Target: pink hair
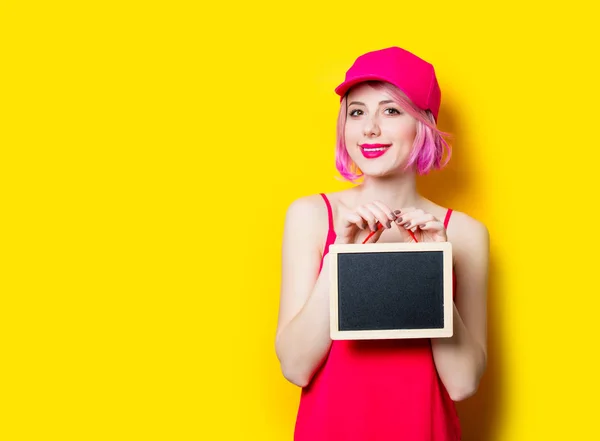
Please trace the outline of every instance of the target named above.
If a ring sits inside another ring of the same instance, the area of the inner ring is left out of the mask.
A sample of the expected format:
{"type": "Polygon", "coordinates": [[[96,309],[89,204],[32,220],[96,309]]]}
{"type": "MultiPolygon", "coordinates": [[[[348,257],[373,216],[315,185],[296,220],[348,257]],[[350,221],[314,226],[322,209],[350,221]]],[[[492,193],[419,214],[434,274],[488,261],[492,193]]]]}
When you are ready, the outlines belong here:
{"type": "MultiPolygon", "coordinates": [[[[433,169],[442,169],[450,159],[452,151],[451,147],[444,138],[451,135],[438,129],[433,115],[429,110],[424,111],[416,107],[405,94],[392,84],[378,81],[369,81],[368,84],[378,90],[382,90],[390,94],[393,100],[397,102],[405,111],[417,120],[417,129],[415,138],[405,170],[414,166],[420,175],[425,175],[433,169]],[[444,150],[448,151],[444,161],[442,161],[444,150]]],[[[344,138],[345,127],[347,116],[347,94],[342,98],[337,124],[337,135],[335,156],[337,169],[344,179],[353,182],[363,175],[350,157],[347,151],[344,138]]]]}

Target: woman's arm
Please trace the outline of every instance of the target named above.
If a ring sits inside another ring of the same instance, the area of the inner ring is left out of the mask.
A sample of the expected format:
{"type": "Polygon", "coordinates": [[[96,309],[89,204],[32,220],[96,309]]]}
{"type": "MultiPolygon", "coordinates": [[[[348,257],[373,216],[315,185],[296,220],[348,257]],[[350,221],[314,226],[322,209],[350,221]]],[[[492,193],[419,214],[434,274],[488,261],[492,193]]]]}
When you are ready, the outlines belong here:
{"type": "Polygon", "coordinates": [[[329,225],[323,215],[324,206],[312,197],[305,197],[292,202],[286,214],[282,251],[282,273],[279,314],[276,338],[276,353],[280,363],[283,375],[292,383],[302,387],[307,385],[325,358],[331,345],[329,315],[329,258],[325,256],[322,271],[318,274],[321,255],[317,242],[323,235],[323,227],[329,225]]]}
{"type": "Polygon", "coordinates": [[[475,394],[487,364],[487,294],[489,251],[489,234],[487,228],[481,223],[461,213],[455,213],[452,242],[455,256],[455,272],[457,283],[456,299],[453,310],[454,335],[450,338],[431,339],[434,359],[438,373],[451,398],[455,401],[463,400],[475,394]]]}

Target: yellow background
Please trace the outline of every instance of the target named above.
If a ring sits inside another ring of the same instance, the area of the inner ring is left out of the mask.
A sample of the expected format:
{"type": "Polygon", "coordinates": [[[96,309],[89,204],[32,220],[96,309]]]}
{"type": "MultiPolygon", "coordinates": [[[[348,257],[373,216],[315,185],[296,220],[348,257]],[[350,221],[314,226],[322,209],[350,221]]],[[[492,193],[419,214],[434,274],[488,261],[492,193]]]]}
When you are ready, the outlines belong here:
{"type": "Polygon", "coordinates": [[[333,151],[338,100],[333,91],[356,56],[369,50],[400,44],[435,64],[442,89],[441,129],[454,133],[454,156],[449,169],[419,181],[425,195],[486,222],[492,238],[489,369],[478,395],[460,404],[466,440],[593,439],[597,434],[598,268],[597,174],[598,158],[597,15],[577,0],[550,9],[547,2],[364,2],[232,3],[170,2],[1,2],[0,15],[2,249],[0,324],[0,440],[291,440],[299,390],[282,379],[273,348],[278,305],[281,238],[286,207],[298,196],[348,187],[335,179],[333,151]]]}

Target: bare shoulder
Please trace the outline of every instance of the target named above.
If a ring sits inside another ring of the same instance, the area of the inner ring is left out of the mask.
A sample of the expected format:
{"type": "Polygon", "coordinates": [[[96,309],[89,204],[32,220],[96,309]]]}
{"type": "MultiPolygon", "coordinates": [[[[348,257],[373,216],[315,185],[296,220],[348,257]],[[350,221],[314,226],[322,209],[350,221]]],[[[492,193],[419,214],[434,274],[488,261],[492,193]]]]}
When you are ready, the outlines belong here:
{"type": "Polygon", "coordinates": [[[287,208],[285,220],[285,233],[287,237],[291,239],[293,235],[298,240],[300,235],[303,240],[308,240],[317,246],[321,244],[326,238],[328,226],[328,212],[327,207],[323,198],[320,194],[314,194],[300,197],[292,201],[287,208]]]}
{"type": "Polygon", "coordinates": [[[320,194],[316,194],[301,197],[292,201],[287,208],[286,217],[286,223],[291,223],[299,225],[304,225],[308,227],[312,225],[322,225],[324,221],[327,226],[328,214],[326,205],[324,200],[320,194]]]}
{"type": "MultiPolygon", "coordinates": [[[[453,209],[450,214],[450,219],[448,220],[447,233],[448,239],[452,244],[458,254],[486,254],[489,247],[489,233],[485,224],[479,220],[463,212],[453,209]]],[[[446,216],[449,212],[448,208],[436,204],[429,200],[425,199],[425,207],[442,222],[444,221],[446,216]]]]}
{"type": "Polygon", "coordinates": [[[462,248],[469,248],[476,245],[487,247],[489,240],[489,232],[484,223],[479,220],[474,218],[463,212],[453,210],[449,221],[447,230],[448,234],[448,240],[455,242],[462,248]]]}
{"type": "Polygon", "coordinates": [[[447,230],[448,240],[452,243],[455,259],[455,263],[460,266],[471,265],[476,261],[483,266],[487,265],[490,243],[489,231],[484,223],[463,212],[453,210],[448,225],[447,230]]]}
{"type": "Polygon", "coordinates": [[[487,227],[482,222],[463,212],[453,209],[449,214],[449,209],[424,198],[423,203],[424,208],[436,217],[443,222],[445,219],[446,215],[450,214],[447,230],[448,238],[451,242],[456,241],[462,242],[466,240],[469,241],[476,240],[487,239],[488,235],[487,227]]]}

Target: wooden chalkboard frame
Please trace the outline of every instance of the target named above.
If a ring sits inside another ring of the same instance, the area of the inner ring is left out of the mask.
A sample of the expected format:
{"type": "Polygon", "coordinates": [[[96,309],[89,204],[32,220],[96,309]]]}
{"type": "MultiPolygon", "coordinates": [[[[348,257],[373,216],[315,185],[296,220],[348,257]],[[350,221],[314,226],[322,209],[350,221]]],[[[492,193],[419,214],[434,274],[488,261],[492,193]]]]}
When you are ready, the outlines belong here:
{"type": "Polygon", "coordinates": [[[330,336],[332,340],[398,339],[429,338],[447,338],[453,336],[453,299],[452,292],[453,288],[452,247],[451,242],[424,242],[412,243],[385,243],[363,244],[332,244],[329,249],[330,257],[330,336]],[[443,308],[444,324],[443,328],[425,329],[400,329],[378,330],[339,330],[338,273],[338,255],[345,253],[417,252],[418,251],[441,251],[443,258],[443,308]]]}

